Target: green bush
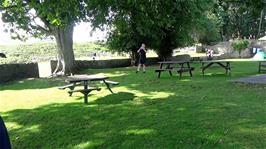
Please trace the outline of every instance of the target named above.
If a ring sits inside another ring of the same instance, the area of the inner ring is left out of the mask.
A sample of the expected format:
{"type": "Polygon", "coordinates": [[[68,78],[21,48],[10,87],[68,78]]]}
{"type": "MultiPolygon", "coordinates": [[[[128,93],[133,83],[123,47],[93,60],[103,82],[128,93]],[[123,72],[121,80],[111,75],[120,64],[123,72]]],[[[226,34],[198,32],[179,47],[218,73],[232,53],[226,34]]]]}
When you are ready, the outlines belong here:
{"type": "Polygon", "coordinates": [[[239,52],[239,57],[241,57],[241,52],[247,48],[248,48],[249,44],[250,43],[246,40],[239,40],[232,43],[232,45],[233,49],[239,52]]]}

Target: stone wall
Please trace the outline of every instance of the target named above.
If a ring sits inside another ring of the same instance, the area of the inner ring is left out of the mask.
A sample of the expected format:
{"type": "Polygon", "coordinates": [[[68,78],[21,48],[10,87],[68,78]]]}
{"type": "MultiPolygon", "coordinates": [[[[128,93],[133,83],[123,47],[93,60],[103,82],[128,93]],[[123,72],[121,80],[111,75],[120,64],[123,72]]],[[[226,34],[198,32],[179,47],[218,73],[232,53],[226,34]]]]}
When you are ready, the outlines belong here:
{"type": "Polygon", "coordinates": [[[39,77],[38,64],[36,63],[31,63],[27,64],[6,64],[0,65],[0,83],[6,82],[18,79],[34,77],[39,77]]]}
{"type": "Polygon", "coordinates": [[[77,65],[77,67],[82,69],[83,68],[97,69],[108,68],[126,67],[130,66],[131,62],[130,59],[114,59],[112,60],[84,60],[85,61],[78,60],[76,61],[77,65]]]}
{"type": "MultiPolygon", "coordinates": [[[[83,69],[97,69],[110,68],[127,67],[131,66],[131,59],[113,59],[109,60],[76,60],[76,62],[78,66],[78,68],[83,69]]],[[[147,58],[146,64],[148,65],[152,65],[157,64],[158,60],[158,58],[147,58]]],[[[55,70],[57,62],[58,61],[51,61],[51,63],[49,64],[47,64],[51,66],[51,72],[55,70]]]]}
{"type": "MultiPolygon", "coordinates": [[[[76,62],[78,66],[79,69],[97,69],[110,68],[127,67],[131,66],[131,59],[112,59],[110,60],[94,60],[96,61],[90,60],[77,60],[76,62]]],[[[51,61],[49,62],[38,64],[39,66],[40,77],[46,77],[51,76],[55,69],[57,65],[57,61],[51,61]]],[[[160,60],[157,58],[147,58],[146,65],[151,65],[158,64],[156,63],[160,60]]]]}
{"type": "MultiPolygon", "coordinates": [[[[206,48],[210,48],[214,50],[214,53],[219,55],[219,58],[223,59],[228,58],[239,58],[239,53],[233,49],[231,45],[232,45],[232,41],[228,41],[230,42],[221,42],[215,45],[211,46],[204,47],[206,48]]],[[[250,43],[248,48],[242,51],[241,54],[241,58],[250,58],[254,56],[253,52],[252,54],[252,49],[254,48],[258,48],[263,49],[266,53],[266,41],[253,40],[249,40],[250,43]]]]}

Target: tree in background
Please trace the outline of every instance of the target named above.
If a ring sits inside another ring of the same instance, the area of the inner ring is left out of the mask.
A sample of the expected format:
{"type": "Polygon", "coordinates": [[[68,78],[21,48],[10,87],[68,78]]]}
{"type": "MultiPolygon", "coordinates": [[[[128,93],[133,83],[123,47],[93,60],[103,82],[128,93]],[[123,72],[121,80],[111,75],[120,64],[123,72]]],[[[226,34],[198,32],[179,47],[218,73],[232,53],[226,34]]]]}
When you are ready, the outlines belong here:
{"type": "Polygon", "coordinates": [[[87,12],[85,1],[81,0],[39,0],[2,0],[0,3],[0,10],[2,14],[2,21],[8,23],[8,30],[11,34],[13,38],[23,40],[26,36],[30,34],[34,37],[40,38],[49,37],[55,37],[58,49],[58,58],[59,62],[62,62],[62,68],[61,72],[65,74],[69,74],[75,71],[75,60],[73,50],[73,33],[74,27],[76,23],[82,21],[86,21],[87,17],[87,12]]]}
{"type": "Polygon", "coordinates": [[[220,34],[221,38],[223,41],[228,40],[234,38],[249,38],[250,36],[258,38],[265,35],[266,29],[265,13],[264,13],[266,5],[266,1],[264,0],[241,0],[243,1],[237,0],[217,0],[216,4],[214,6],[214,11],[213,11],[217,18],[219,18],[220,26],[220,34]]]}
{"type": "Polygon", "coordinates": [[[173,48],[185,46],[193,43],[194,39],[198,37],[193,35],[200,33],[203,35],[207,35],[206,31],[211,31],[207,29],[209,25],[215,26],[213,21],[207,22],[211,19],[207,17],[207,12],[212,6],[214,0],[200,0],[196,1],[192,0],[182,0],[178,1],[166,0],[152,0],[148,1],[138,0],[116,1],[105,0],[101,1],[97,1],[92,6],[98,5],[101,9],[96,8],[92,11],[94,26],[98,26],[101,24],[106,24],[111,28],[108,40],[110,47],[117,51],[130,51],[133,59],[135,59],[136,52],[143,41],[146,44],[148,48],[154,49],[162,60],[172,55],[173,48]],[[202,32],[198,32],[201,28],[202,32]]]}

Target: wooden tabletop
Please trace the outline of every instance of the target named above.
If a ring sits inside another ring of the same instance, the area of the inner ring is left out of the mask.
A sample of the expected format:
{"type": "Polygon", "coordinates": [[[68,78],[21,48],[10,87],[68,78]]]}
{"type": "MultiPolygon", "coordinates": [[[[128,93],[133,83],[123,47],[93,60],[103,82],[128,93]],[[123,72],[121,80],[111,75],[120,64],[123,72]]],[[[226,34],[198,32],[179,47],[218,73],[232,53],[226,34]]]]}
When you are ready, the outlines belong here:
{"type": "Polygon", "coordinates": [[[162,64],[180,64],[185,63],[190,61],[162,61],[157,63],[162,64]]]}
{"type": "Polygon", "coordinates": [[[266,62],[266,59],[222,59],[218,60],[205,60],[200,62],[208,63],[215,62],[213,63],[218,62],[266,62]]]}
{"type": "Polygon", "coordinates": [[[67,77],[66,81],[67,80],[69,82],[74,82],[89,81],[99,81],[103,80],[108,79],[108,77],[103,75],[89,75],[83,74],[85,75],[75,75],[67,77]]]}

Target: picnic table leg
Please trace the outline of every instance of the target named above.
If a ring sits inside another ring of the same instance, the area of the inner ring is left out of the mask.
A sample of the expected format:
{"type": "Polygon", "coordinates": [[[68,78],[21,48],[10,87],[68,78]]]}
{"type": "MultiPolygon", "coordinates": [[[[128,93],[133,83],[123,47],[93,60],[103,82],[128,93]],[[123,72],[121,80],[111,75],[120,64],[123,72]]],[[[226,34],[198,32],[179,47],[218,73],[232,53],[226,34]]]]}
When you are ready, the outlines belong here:
{"type": "Polygon", "coordinates": [[[206,69],[213,65],[215,63],[211,62],[205,66],[204,67],[204,62],[202,62],[202,72],[203,76],[204,74],[205,69],[206,69]]]}
{"type": "Polygon", "coordinates": [[[181,65],[181,66],[179,74],[179,79],[181,79],[182,75],[183,70],[182,72],[183,68],[184,63],[183,63],[179,65],[181,65]]]}
{"type": "Polygon", "coordinates": [[[190,77],[192,77],[192,70],[191,70],[189,62],[187,62],[187,66],[189,69],[190,77]]]}
{"type": "Polygon", "coordinates": [[[170,69],[169,71],[169,75],[172,76],[172,73],[170,69]]]}
{"type": "Polygon", "coordinates": [[[161,72],[160,70],[158,73],[158,78],[160,78],[161,72]]]}
{"type": "Polygon", "coordinates": [[[204,77],[204,62],[202,62],[202,68],[201,66],[202,70],[202,74],[204,77]]]}
{"type": "Polygon", "coordinates": [[[258,73],[262,72],[261,71],[261,62],[259,62],[258,73]]]}
{"type": "MultiPolygon", "coordinates": [[[[76,83],[75,81],[73,84],[73,86],[69,87],[70,91],[74,90],[76,83]]],[[[73,92],[69,92],[69,96],[72,96],[73,92]]]]}
{"type": "Polygon", "coordinates": [[[107,87],[110,92],[113,93],[113,91],[111,89],[109,84],[105,82],[107,81],[104,80],[103,81],[107,87]]]}
{"type": "MultiPolygon", "coordinates": [[[[163,66],[162,62],[159,67],[159,69],[162,69],[163,66]]],[[[160,70],[158,73],[158,78],[160,78],[161,72],[160,70]]]]}
{"type": "MultiPolygon", "coordinates": [[[[82,93],[84,94],[84,103],[87,104],[88,102],[88,94],[90,94],[86,92],[82,93]]],[[[88,82],[86,80],[84,83],[84,89],[85,91],[88,90],[88,82]]]]}
{"type": "MultiPolygon", "coordinates": [[[[169,63],[167,66],[168,70],[169,69],[171,68],[169,63]]],[[[172,73],[170,69],[169,72],[170,76],[172,76],[172,73]]]]}
{"type": "Polygon", "coordinates": [[[230,62],[227,62],[227,66],[226,66],[229,72],[229,75],[231,75],[231,67],[230,62]]]}

